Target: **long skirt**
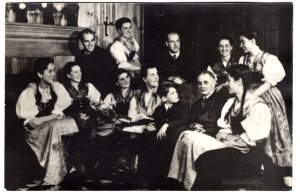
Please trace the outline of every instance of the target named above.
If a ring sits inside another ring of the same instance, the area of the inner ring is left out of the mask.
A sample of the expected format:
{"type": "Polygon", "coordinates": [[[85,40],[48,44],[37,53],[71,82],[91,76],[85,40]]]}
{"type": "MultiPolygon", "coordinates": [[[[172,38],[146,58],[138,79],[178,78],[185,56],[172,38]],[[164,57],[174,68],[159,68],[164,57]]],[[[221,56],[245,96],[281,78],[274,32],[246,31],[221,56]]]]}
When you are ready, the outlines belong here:
{"type": "Polygon", "coordinates": [[[64,135],[73,133],[78,131],[76,123],[72,118],[65,118],[63,119],[58,119],[43,123],[38,127],[32,130],[29,130],[25,128],[26,132],[25,134],[27,143],[28,143],[36,155],[39,163],[45,169],[45,173],[44,182],[49,185],[57,185],[63,181],[64,177],[67,173],[66,163],[65,162],[66,152],[63,146],[61,136],[64,135]]]}
{"type": "Polygon", "coordinates": [[[180,136],[176,144],[173,156],[170,167],[168,177],[173,178],[177,180],[182,183],[184,188],[190,191],[192,187],[196,178],[197,174],[195,167],[195,162],[200,155],[207,151],[212,150],[228,147],[226,143],[221,142],[210,136],[205,134],[192,131],[184,131],[180,136]]]}
{"type": "Polygon", "coordinates": [[[271,129],[270,134],[267,140],[265,148],[265,153],[272,158],[274,164],[278,166],[287,166],[292,167],[292,143],[291,134],[288,123],[286,112],[285,104],[282,96],[280,91],[275,87],[270,88],[262,97],[271,109],[272,118],[271,129]]]}

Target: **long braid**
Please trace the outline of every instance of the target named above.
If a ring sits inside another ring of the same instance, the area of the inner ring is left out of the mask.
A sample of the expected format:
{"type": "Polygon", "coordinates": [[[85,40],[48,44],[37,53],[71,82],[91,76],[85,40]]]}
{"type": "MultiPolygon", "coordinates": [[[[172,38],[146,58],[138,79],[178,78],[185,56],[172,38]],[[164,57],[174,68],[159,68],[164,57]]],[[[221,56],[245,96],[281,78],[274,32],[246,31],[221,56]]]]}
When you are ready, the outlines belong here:
{"type": "Polygon", "coordinates": [[[242,97],[240,109],[240,111],[238,115],[242,118],[243,118],[243,108],[245,100],[245,97],[248,89],[245,85],[244,87],[242,97]]]}
{"type": "MultiPolygon", "coordinates": [[[[245,102],[245,98],[250,85],[253,83],[252,74],[248,67],[245,65],[238,64],[240,65],[235,65],[231,67],[228,68],[228,74],[232,77],[237,81],[238,79],[242,79],[243,85],[243,92],[241,102],[240,111],[238,115],[239,117],[243,118],[243,107],[245,102]]],[[[234,102],[226,114],[224,118],[227,123],[229,120],[230,114],[235,104],[234,102]]]]}

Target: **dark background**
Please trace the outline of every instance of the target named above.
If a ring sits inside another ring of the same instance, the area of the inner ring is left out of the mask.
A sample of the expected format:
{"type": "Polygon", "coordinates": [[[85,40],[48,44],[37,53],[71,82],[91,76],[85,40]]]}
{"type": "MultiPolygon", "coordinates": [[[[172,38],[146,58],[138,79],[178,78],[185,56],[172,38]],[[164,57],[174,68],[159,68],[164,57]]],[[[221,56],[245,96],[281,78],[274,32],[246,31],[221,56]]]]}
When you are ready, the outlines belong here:
{"type": "Polygon", "coordinates": [[[144,59],[145,63],[152,63],[156,57],[162,50],[166,49],[164,41],[166,32],[171,29],[179,32],[181,39],[181,50],[189,54],[190,58],[194,60],[194,65],[197,70],[205,70],[210,63],[214,62],[217,48],[217,41],[219,36],[225,34],[229,35],[233,38],[234,44],[234,48],[233,53],[237,60],[244,53],[239,46],[239,34],[244,27],[251,27],[257,29],[261,35],[258,44],[261,49],[277,56],[283,65],[286,72],[286,76],[283,81],[278,84],[286,103],[288,116],[291,128],[292,126],[292,109],[293,69],[293,4],[291,3],[171,3],[157,3],[155,4],[144,4],[144,22],[145,26],[144,33],[144,59]]]}
{"type": "MultiPolygon", "coordinates": [[[[190,58],[194,61],[193,65],[200,71],[205,69],[215,58],[217,46],[216,42],[219,35],[226,34],[231,35],[234,41],[234,55],[238,58],[242,55],[242,51],[239,47],[238,36],[239,32],[245,27],[251,26],[259,30],[261,37],[259,45],[261,49],[278,56],[284,67],[287,74],[283,81],[278,84],[286,103],[288,118],[292,128],[292,114],[293,72],[293,3],[175,3],[145,3],[143,8],[144,12],[144,42],[142,43],[144,50],[144,63],[151,63],[155,58],[165,47],[164,38],[165,32],[171,29],[178,31],[181,38],[181,50],[187,52],[190,58]]],[[[6,74],[5,77],[5,172],[5,188],[12,191],[27,182],[42,175],[42,170],[38,165],[36,158],[25,141],[23,135],[22,124],[17,118],[15,112],[15,104],[20,93],[27,85],[30,80],[29,74],[31,71],[30,67],[26,66],[26,74],[6,74]]],[[[11,60],[7,57],[6,64],[11,60]]],[[[29,62],[34,60],[28,58],[29,62]]]]}

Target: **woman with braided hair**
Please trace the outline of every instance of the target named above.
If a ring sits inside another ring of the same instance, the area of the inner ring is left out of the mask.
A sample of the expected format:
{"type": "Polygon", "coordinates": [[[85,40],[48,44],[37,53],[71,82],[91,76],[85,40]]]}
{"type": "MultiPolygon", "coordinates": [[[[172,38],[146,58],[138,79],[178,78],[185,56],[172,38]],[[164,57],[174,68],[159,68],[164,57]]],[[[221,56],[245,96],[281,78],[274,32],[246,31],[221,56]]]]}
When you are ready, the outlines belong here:
{"type": "Polygon", "coordinates": [[[251,85],[252,81],[252,75],[247,66],[241,65],[236,65],[229,68],[226,85],[229,87],[229,92],[236,97],[229,99],[222,109],[221,117],[218,121],[218,125],[220,128],[219,132],[216,136],[216,139],[228,144],[226,148],[219,149],[208,151],[203,154],[196,160],[195,165],[197,172],[197,178],[191,190],[223,190],[222,180],[229,177],[230,179],[253,173],[260,170],[260,166],[264,160],[264,156],[263,148],[259,146],[264,143],[265,138],[269,136],[271,125],[271,113],[269,108],[262,98],[258,97],[253,97],[253,92],[256,86],[251,85]]]}

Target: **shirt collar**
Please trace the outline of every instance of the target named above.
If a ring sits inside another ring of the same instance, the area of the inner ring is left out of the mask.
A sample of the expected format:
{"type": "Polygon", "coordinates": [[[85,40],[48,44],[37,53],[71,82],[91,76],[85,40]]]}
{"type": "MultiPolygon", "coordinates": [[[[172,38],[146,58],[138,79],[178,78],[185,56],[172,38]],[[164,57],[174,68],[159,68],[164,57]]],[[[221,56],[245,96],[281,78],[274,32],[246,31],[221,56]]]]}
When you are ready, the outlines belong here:
{"type": "Polygon", "coordinates": [[[166,110],[169,110],[172,106],[174,104],[166,104],[165,102],[164,106],[166,110]]]}
{"type": "Polygon", "coordinates": [[[176,55],[176,59],[179,57],[180,53],[180,51],[179,51],[176,53],[171,53],[169,50],[169,54],[173,57],[175,55],[176,55]]]}
{"type": "Polygon", "coordinates": [[[208,99],[214,92],[213,90],[212,93],[208,94],[210,95],[204,96],[203,95],[203,99],[208,99]]]}

